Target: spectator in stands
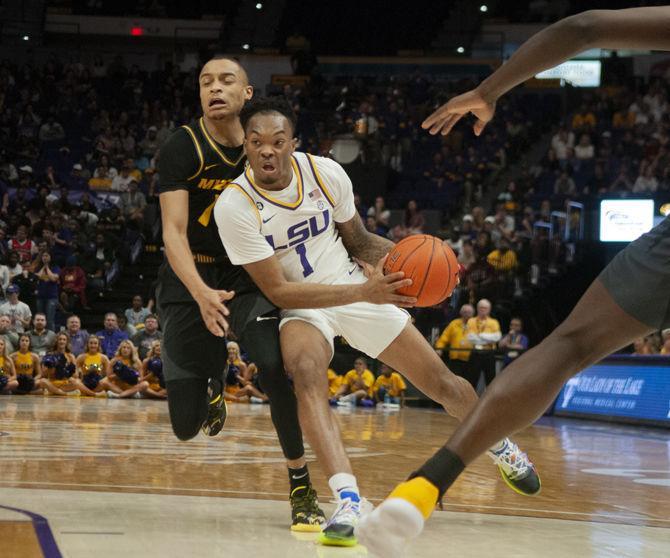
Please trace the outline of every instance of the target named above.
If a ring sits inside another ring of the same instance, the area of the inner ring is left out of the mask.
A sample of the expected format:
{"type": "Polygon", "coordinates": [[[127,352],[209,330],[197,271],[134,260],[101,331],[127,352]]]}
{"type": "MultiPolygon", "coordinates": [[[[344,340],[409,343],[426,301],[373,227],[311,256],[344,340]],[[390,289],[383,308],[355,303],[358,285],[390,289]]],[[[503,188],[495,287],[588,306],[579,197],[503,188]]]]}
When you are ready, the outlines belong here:
{"type": "Polygon", "coordinates": [[[660,352],[661,355],[670,355],[670,329],[666,329],[662,331],[662,346],[660,352]]]}
{"type": "Polygon", "coordinates": [[[652,348],[646,338],[637,338],[633,343],[633,350],[632,355],[639,356],[644,356],[653,354],[652,348]]]}
{"type": "Polygon", "coordinates": [[[435,188],[440,189],[445,185],[446,175],[447,170],[444,161],[443,155],[439,152],[438,152],[433,155],[432,165],[422,174],[435,188]]]}
{"type": "Polygon", "coordinates": [[[632,191],[633,186],[633,182],[630,178],[628,168],[622,164],[619,171],[618,175],[609,187],[609,192],[628,192],[632,191]]]}
{"type": "Polygon", "coordinates": [[[119,208],[113,205],[100,219],[98,228],[106,233],[110,236],[108,237],[103,236],[103,243],[106,243],[107,239],[113,242],[122,242],[125,236],[126,225],[125,220],[121,214],[119,208]]]}
{"type": "Polygon", "coordinates": [[[31,340],[32,351],[42,358],[52,346],[55,340],[56,336],[55,332],[47,327],[47,316],[42,312],[36,312],[33,318],[33,328],[29,333],[31,340]]]}
{"type": "Polygon", "coordinates": [[[565,162],[568,155],[568,149],[574,147],[574,135],[572,132],[568,132],[565,128],[560,128],[556,134],[552,137],[551,146],[555,154],[557,159],[562,166],[565,162]]]}
{"type": "Polygon", "coordinates": [[[77,356],[85,352],[89,335],[88,331],[81,329],[81,322],[79,316],[75,315],[72,315],[67,318],[65,331],[70,339],[71,348],[74,355],[77,356]]]}
{"type": "Polygon", "coordinates": [[[18,287],[21,294],[21,299],[31,308],[35,308],[37,295],[37,285],[40,281],[35,274],[28,267],[24,267],[22,272],[12,279],[12,285],[18,287]]]}
{"type": "Polygon", "coordinates": [[[15,252],[19,255],[19,261],[21,264],[30,263],[33,257],[37,252],[37,245],[28,236],[28,227],[24,225],[19,225],[16,230],[16,235],[8,240],[8,249],[15,252]]]}
{"type": "Polygon", "coordinates": [[[382,403],[396,405],[400,407],[404,406],[405,394],[407,386],[402,376],[383,363],[381,366],[381,373],[376,379],[372,389],[373,397],[376,403],[382,403]]]}
{"type": "Polygon", "coordinates": [[[490,316],[491,304],[488,299],[481,299],[477,305],[477,315],[469,319],[467,325],[467,338],[474,348],[470,361],[474,381],[473,385],[477,384],[482,371],[484,374],[485,382],[488,387],[495,377],[495,358],[494,353],[497,343],[501,338],[501,329],[498,321],[490,316]]]}
{"type": "Polygon", "coordinates": [[[108,397],[121,398],[141,398],[140,394],[148,389],[149,385],[147,381],[140,380],[140,376],[142,368],[142,363],[138,356],[137,351],[130,340],[124,339],[119,342],[117,350],[111,359],[110,365],[108,369],[107,376],[100,381],[100,385],[108,391],[108,397]],[[137,373],[137,380],[133,383],[122,377],[115,367],[118,362],[137,373]]]}
{"type": "Polygon", "coordinates": [[[612,125],[615,130],[618,129],[630,130],[634,127],[636,115],[627,107],[622,107],[621,109],[614,113],[612,120],[612,125]]]}
{"type": "Polygon", "coordinates": [[[380,196],[377,196],[374,205],[368,209],[367,217],[372,217],[375,219],[377,230],[383,231],[380,234],[385,237],[388,234],[389,230],[390,210],[386,209],[384,197],[380,196]]]}
{"type": "Polygon", "coordinates": [[[136,335],[138,331],[133,325],[129,323],[125,313],[121,313],[117,315],[118,317],[118,326],[121,331],[127,334],[129,339],[132,339],[136,335]]]}
{"type": "Polygon", "coordinates": [[[5,314],[0,314],[0,337],[4,340],[6,348],[7,354],[10,354],[17,350],[19,337],[17,333],[11,330],[11,320],[9,315],[5,314]]]}
{"type": "Polygon", "coordinates": [[[11,325],[10,330],[17,333],[23,333],[29,327],[32,316],[32,313],[28,305],[19,300],[20,289],[16,284],[12,284],[6,289],[7,301],[0,306],[0,315],[9,315],[11,325]]]}
{"type": "Polygon", "coordinates": [[[139,144],[141,156],[151,159],[159,148],[160,146],[157,136],[157,127],[152,125],[148,128],[144,139],[139,144]]]}
{"type": "Polygon", "coordinates": [[[331,398],[331,404],[338,404],[339,401],[343,404],[355,405],[358,401],[370,400],[371,390],[375,382],[375,378],[371,371],[367,369],[367,362],[365,358],[359,357],[354,362],[354,369],[348,371],[344,378],[343,383],[333,398],[331,398]]]}
{"type": "Polygon", "coordinates": [[[162,332],[158,329],[159,325],[157,316],[153,314],[149,314],[145,317],[143,325],[132,339],[133,342],[137,348],[141,359],[145,359],[150,350],[154,341],[161,341],[163,337],[162,332]]]}
{"type": "Polygon", "coordinates": [[[572,129],[576,131],[590,131],[596,127],[596,116],[586,104],[582,104],[579,111],[573,116],[572,123],[572,129]]]}
{"type": "Polygon", "coordinates": [[[43,143],[60,141],[65,138],[65,132],[61,124],[57,122],[53,116],[49,116],[46,122],[41,125],[38,136],[39,140],[43,143]]]}
{"type": "Polygon", "coordinates": [[[148,308],[144,307],[142,295],[137,294],[133,296],[131,307],[126,309],[124,313],[129,324],[139,329],[142,329],[145,319],[152,313],[148,308]]]}
{"type": "Polygon", "coordinates": [[[7,265],[9,276],[10,282],[19,275],[23,272],[23,268],[20,262],[20,258],[19,254],[15,251],[10,251],[7,256],[7,265]]]}
{"type": "Polygon", "coordinates": [[[75,163],[73,166],[69,176],[67,179],[67,184],[70,190],[84,191],[88,189],[88,181],[91,174],[86,171],[81,163],[75,163]]]}
{"type": "Polygon", "coordinates": [[[590,137],[588,134],[582,134],[579,142],[574,149],[575,157],[577,160],[584,161],[592,160],[595,155],[595,149],[590,137]]]}
{"type": "Polygon", "coordinates": [[[111,186],[111,182],[118,174],[117,169],[110,164],[108,155],[102,155],[99,160],[96,168],[94,171],[93,178],[107,180],[110,182],[108,188],[112,187],[111,186]]]}
{"type": "Polygon", "coordinates": [[[435,344],[435,350],[446,362],[444,351],[446,348],[450,349],[448,355],[448,365],[451,371],[460,376],[466,379],[476,388],[476,381],[479,378],[473,379],[469,364],[472,345],[467,336],[467,326],[468,322],[474,315],[474,309],[472,305],[468,304],[464,304],[460,310],[460,317],[453,320],[447,325],[438,339],[435,344]]]}
{"type": "Polygon", "coordinates": [[[79,302],[84,310],[90,310],[86,293],[87,281],[86,274],[83,268],[79,266],[75,254],[67,259],[65,267],[61,270],[59,275],[60,291],[60,301],[64,309],[68,312],[72,311],[79,302]]]}
{"type": "Polygon", "coordinates": [[[0,263],[0,301],[5,301],[5,292],[10,283],[10,274],[9,269],[5,264],[0,263]]]}
{"type": "Polygon", "coordinates": [[[472,241],[468,239],[469,240],[463,240],[462,245],[462,250],[458,254],[458,261],[463,267],[466,272],[476,260],[476,257],[472,241]]]}
{"type": "Polygon", "coordinates": [[[502,274],[508,275],[513,273],[518,266],[518,259],[515,251],[511,249],[510,243],[508,239],[502,236],[498,248],[489,253],[487,260],[491,266],[499,275],[502,274]]]}
{"type": "Polygon", "coordinates": [[[6,225],[2,223],[0,218],[0,261],[6,261],[8,255],[10,250],[7,245],[6,236],[6,225]]]}
{"type": "Polygon", "coordinates": [[[147,203],[145,195],[139,190],[137,181],[131,180],[128,184],[128,190],[120,195],[120,207],[122,215],[127,222],[134,225],[138,230],[142,231],[143,227],[144,213],[147,203]]]}
{"type": "Polygon", "coordinates": [[[100,340],[102,352],[110,359],[114,357],[121,342],[129,338],[128,334],[124,331],[120,331],[117,316],[114,312],[108,312],[104,318],[104,329],[99,331],[95,334],[100,340]]]}
{"type": "Polygon", "coordinates": [[[554,184],[554,194],[564,196],[574,196],[576,193],[576,185],[573,179],[569,176],[567,171],[564,170],[556,180],[554,184]]]}
{"type": "Polygon", "coordinates": [[[59,297],[59,278],[60,268],[51,263],[51,255],[46,251],[41,254],[39,265],[41,266],[36,273],[39,280],[37,286],[36,308],[38,313],[42,313],[46,316],[47,326],[50,330],[55,330],[55,318],[59,297]]]}
{"type": "Polygon", "coordinates": [[[128,190],[129,183],[133,180],[138,180],[133,176],[131,174],[131,168],[128,164],[124,163],[118,175],[113,178],[111,185],[111,190],[117,192],[124,192],[128,190]]]}
{"type": "Polygon", "coordinates": [[[515,317],[510,320],[510,330],[499,342],[499,348],[506,351],[504,362],[505,367],[513,360],[519,356],[521,352],[527,350],[529,345],[528,337],[522,333],[523,324],[521,318],[515,317]]]}
{"type": "Polygon", "coordinates": [[[633,193],[653,193],[657,191],[658,185],[658,181],[654,174],[654,169],[652,165],[647,165],[635,182],[632,189],[633,193]]]}

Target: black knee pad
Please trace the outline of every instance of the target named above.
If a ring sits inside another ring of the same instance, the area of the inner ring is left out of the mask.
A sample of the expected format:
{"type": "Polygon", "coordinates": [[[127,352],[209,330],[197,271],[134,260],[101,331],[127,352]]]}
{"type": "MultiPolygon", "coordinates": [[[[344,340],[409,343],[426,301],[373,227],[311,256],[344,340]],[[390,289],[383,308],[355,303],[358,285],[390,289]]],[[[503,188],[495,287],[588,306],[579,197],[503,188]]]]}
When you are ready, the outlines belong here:
{"type": "Polygon", "coordinates": [[[191,439],[197,435],[207,416],[208,401],[207,396],[207,379],[196,378],[198,379],[189,379],[175,380],[166,382],[168,397],[169,412],[173,431],[179,440],[184,441],[191,439]]]}

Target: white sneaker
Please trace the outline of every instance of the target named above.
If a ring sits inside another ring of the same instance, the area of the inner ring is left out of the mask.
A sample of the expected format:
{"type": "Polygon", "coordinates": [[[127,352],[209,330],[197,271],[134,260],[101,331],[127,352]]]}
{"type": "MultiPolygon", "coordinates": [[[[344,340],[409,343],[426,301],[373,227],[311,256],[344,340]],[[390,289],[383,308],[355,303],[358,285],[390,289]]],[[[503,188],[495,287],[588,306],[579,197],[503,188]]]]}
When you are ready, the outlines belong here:
{"type": "Polygon", "coordinates": [[[541,490],[541,480],[533,464],[525,453],[521,451],[515,443],[506,438],[501,448],[496,450],[488,450],[487,453],[497,466],[505,483],[513,490],[521,495],[532,496],[537,495],[541,490]]]}
{"type": "Polygon", "coordinates": [[[386,558],[401,558],[404,554],[407,543],[422,532],[425,521],[420,511],[412,504],[401,498],[391,498],[386,500],[369,514],[362,517],[355,529],[358,542],[366,547],[371,557],[386,558]]]}
{"type": "Polygon", "coordinates": [[[354,501],[350,498],[344,498],[339,501],[338,506],[333,514],[326,524],[318,540],[321,544],[331,546],[354,546],[358,543],[355,534],[355,528],[361,515],[361,501],[354,501]]]}
{"type": "Polygon", "coordinates": [[[81,394],[81,392],[77,389],[75,390],[73,390],[65,393],[69,396],[80,396],[81,394]]]}
{"type": "Polygon", "coordinates": [[[263,404],[264,402],[262,399],[255,396],[250,396],[250,403],[255,404],[263,404]]]}
{"type": "Polygon", "coordinates": [[[111,391],[107,391],[107,397],[110,398],[120,398],[120,396],[114,392],[110,390],[111,391]]]}
{"type": "Polygon", "coordinates": [[[139,392],[135,392],[137,393],[133,394],[132,398],[137,399],[141,399],[143,398],[143,394],[139,392]]]}

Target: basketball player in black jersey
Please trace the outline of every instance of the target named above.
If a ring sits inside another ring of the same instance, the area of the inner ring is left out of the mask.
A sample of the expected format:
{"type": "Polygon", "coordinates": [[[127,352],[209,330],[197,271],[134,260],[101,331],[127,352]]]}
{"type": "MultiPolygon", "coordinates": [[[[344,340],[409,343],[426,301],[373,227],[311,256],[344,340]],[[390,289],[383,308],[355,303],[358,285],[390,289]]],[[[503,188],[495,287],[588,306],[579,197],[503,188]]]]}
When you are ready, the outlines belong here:
{"type": "Polygon", "coordinates": [[[244,270],[231,264],[221,243],[212,214],[216,199],[227,183],[242,173],[245,160],[242,144],[245,135],[237,117],[243,105],[253,94],[246,72],[236,61],[221,57],[207,61],[198,77],[203,117],[173,132],[161,149],[159,163],[161,211],[166,260],[160,269],[157,291],[158,308],[164,331],[163,359],[171,424],[179,440],[191,439],[201,430],[213,437],[222,429],[226,416],[224,397],[224,369],[227,360],[226,335],[230,327],[258,367],[261,387],[270,398],[272,419],[289,468],[292,530],[317,532],[325,519],[309,479],[295,396],[284,372],[279,342],[276,308],[263,296],[244,270]]]}

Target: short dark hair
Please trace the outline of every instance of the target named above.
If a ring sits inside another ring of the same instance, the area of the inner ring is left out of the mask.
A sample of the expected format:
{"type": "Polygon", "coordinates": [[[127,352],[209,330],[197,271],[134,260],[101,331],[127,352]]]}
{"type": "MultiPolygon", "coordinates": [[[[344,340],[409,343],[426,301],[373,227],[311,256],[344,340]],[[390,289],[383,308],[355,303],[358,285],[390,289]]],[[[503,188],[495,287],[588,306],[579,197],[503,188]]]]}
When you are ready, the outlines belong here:
{"type": "Polygon", "coordinates": [[[239,116],[241,124],[245,132],[250,119],[257,114],[262,113],[270,113],[275,112],[285,117],[290,122],[292,134],[295,131],[297,122],[296,116],[293,110],[284,97],[263,97],[255,98],[245,104],[241,111],[239,116]]]}

